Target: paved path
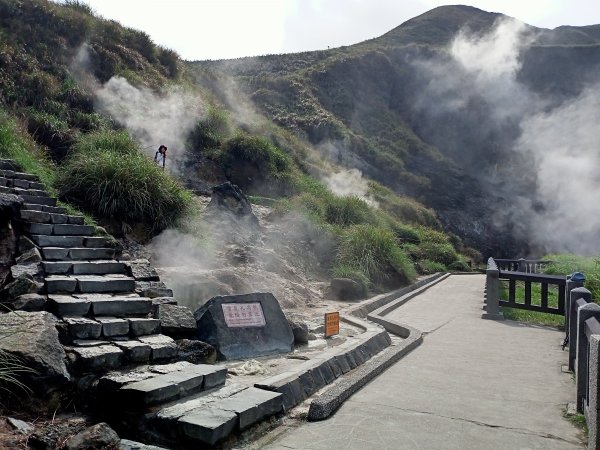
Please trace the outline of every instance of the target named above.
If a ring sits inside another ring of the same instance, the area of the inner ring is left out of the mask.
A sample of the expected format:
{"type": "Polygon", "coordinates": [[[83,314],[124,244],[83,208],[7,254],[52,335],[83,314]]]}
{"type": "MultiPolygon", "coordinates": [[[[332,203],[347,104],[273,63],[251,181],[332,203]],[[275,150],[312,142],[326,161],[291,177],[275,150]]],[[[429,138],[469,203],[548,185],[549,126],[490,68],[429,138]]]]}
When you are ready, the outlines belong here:
{"type": "Polygon", "coordinates": [[[561,372],[561,365],[566,364],[567,354],[560,349],[561,333],[552,329],[523,325],[512,321],[498,322],[481,320],[484,276],[450,276],[392,313],[391,317],[415,327],[426,333],[423,344],[348,400],[333,417],[323,422],[305,423],[280,435],[266,448],[275,449],[572,449],[582,448],[579,431],[563,417],[563,408],[575,397],[575,387],[570,375],[561,372]]]}

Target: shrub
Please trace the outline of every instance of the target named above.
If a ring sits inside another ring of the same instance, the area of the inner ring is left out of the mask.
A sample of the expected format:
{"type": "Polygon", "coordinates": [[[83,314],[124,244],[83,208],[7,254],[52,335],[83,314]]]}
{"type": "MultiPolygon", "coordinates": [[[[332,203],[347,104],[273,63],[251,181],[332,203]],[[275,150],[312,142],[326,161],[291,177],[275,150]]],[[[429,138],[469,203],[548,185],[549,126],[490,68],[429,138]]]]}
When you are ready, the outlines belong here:
{"type": "Polygon", "coordinates": [[[361,294],[366,296],[368,291],[369,285],[369,279],[363,272],[347,265],[340,264],[334,266],[331,271],[331,276],[338,278],[347,278],[352,280],[356,282],[360,285],[361,289],[361,294]]]}
{"type": "Polygon", "coordinates": [[[436,262],[428,260],[422,260],[417,262],[417,268],[419,272],[423,274],[431,274],[439,272],[445,272],[446,268],[443,264],[436,262]]]}
{"type": "Polygon", "coordinates": [[[471,267],[464,261],[459,260],[450,264],[448,267],[449,270],[457,272],[471,272],[471,267]]]}
{"type": "Polygon", "coordinates": [[[410,260],[397,244],[393,234],[388,230],[371,225],[354,225],[343,230],[340,236],[337,257],[335,266],[345,266],[363,273],[373,282],[382,282],[393,277],[398,278],[404,282],[414,279],[415,271],[410,260]]]}
{"type": "Polygon", "coordinates": [[[196,150],[215,148],[219,147],[231,133],[231,127],[228,114],[225,110],[214,108],[210,108],[206,118],[198,122],[190,134],[189,138],[190,146],[196,150]]]}
{"type": "Polygon", "coordinates": [[[403,243],[412,243],[417,244],[421,242],[421,238],[419,232],[414,228],[408,225],[401,223],[393,221],[390,226],[397,240],[403,243]]]}
{"type": "Polygon", "coordinates": [[[141,223],[152,232],[158,232],[174,223],[185,210],[191,199],[190,194],[146,157],[132,148],[134,141],[122,132],[99,132],[80,140],[77,146],[78,151],[68,162],[58,178],[57,183],[62,198],[76,204],[99,218],[116,220],[128,224],[141,223]],[[99,147],[95,150],[90,146],[93,141],[99,143],[99,147]]]}
{"type": "Polygon", "coordinates": [[[74,149],[76,153],[88,155],[92,155],[99,152],[114,152],[120,155],[134,155],[139,153],[141,149],[138,143],[124,130],[101,130],[81,136],[75,144],[74,149]]]}
{"type": "Polygon", "coordinates": [[[287,154],[286,154],[276,147],[267,139],[263,137],[250,135],[241,133],[229,140],[225,146],[225,159],[228,164],[234,161],[241,161],[255,165],[264,175],[278,177],[282,173],[290,170],[291,166],[291,162],[287,154]]]}
{"type": "Polygon", "coordinates": [[[371,207],[362,199],[355,196],[343,196],[345,197],[330,196],[325,205],[325,218],[328,223],[338,225],[344,225],[344,226],[371,222],[375,214],[371,207]]]}
{"type": "Polygon", "coordinates": [[[440,263],[447,266],[458,260],[458,256],[453,247],[452,244],[448,243],[422,242],[419,246],[420,255],[422,259],[425,259],[440,263]]]}

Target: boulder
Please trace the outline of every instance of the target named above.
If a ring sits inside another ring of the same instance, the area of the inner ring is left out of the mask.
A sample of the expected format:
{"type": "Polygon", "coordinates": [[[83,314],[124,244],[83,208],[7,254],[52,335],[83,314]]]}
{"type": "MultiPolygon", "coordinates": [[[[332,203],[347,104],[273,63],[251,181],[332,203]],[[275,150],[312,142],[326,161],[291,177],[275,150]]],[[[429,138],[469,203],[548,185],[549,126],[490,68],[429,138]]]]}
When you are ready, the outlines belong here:
{"type": "Polygon", "coordinates": [[[7,305],[11,310],[34,311],[44,311],[47,300],[46,296],[38,294],[26,294],[18,297],[12,302],[7,305]]]}
{"type": "Polygon", "coordinates": [[[161,320],[161,329],[163,334],[174,337],[193,336],[196,331],[196,322],[191,310],[186,307],[163,303],[158,305],[157,304],[155,318],[161,320]]]}
{"type": "Polygon", "coordinates": [[[253,217],[257,224],[258,222],[252,211],[252,207],[250,202],[240,188],[228,181],[228,182],[213,187],[212,190],[211,200],[207,207],[207,211],[215,210],[227,211],[237,216],[242,216],[253,217]]]}
{"type": "Polygon", "coordinates": [[[0,315],[0,327],[4,336],[0,340],[0,349],[19,358],[26,367],[33,369],[36,373],[23,373],[23,381],[36,392],[44,394],[69,381],[70,377],[65,364],[66,355],[58,337],[58,332],[56,328],[57,318],[48,312],[30,312],[20,311],[0,315]]]}
{"type": "Polygon", "coordinates": [[[25,274],[5,286],[0,292],[0,301],[5,302],[9,302],[13,300],[22,295],[34,293],[37,293],[39,288],[38,284],[36,283],[30,275],[25,274]]]}
{"type": "Polygon", "coordinates": [[[114,448],[119,444],[120,439],[116,432],[106,423],[99,423],[88,428],[70,438],[66,443],[64,448],[67,450],[82,450],[108,448],[114,448]]]}
{"type": "Polygon", "coordinates": [[[23,200],[19,196],[12,194],[0,193],[0,216],[2,219],[9,218],[13,218],[17,217],[23,204],[23,200]]]}
{"type": "Polygon", "coordinates": [[[215,348],[209,344],[198,340],[183,339],[176,341],[178,349],[178,360],[185,361],[195,364],[215,364],[217,357],[217,353],[215,348]]]}
{"type": "Polygon", "coordinates": [[[308,325],[305,323],[295,319],[288,319],[291,328],[294,336],[294,342],[297,344],[307,344],[309,339],[309,334],[308,325]]]}
{"type": "Polygon", "coordinates": [[[38,248],[34,247],[24,251],[20,256],[16,258],[16,264],[25,264],[38,263],[42,261],[41,255],[38,248]]]}
{"type": "Polygon", "coordinates": [[[37,248],[36,244],[30,239],[28,237],[24,236],[20,236],[18,240],[18,249],[21,254],[22,254],[34,248],[37,248]]]}
{"type": "Polygon", "coordinates": [[[333,278],[331,281],[330,291],[332,296],[337,299],[342,300],[358,300],[364,298],[366,293],[364,288],[360,284],[355,281],[351,279],[345,278],[333,278]]]}
{"type": "Polygon", "coordinates": [[[271,293],[254,293],[242,295],[219,296],[211,299],[194,313],[197,326],[197,339],[208,343],[216,348],[220,359],[240,359],[289,352],[293,349],[294,337],[292,330],[282,311],[278,301],[271,293]]]}
{"type": "Polygon", "coordinates": [[[151,266],[150,262],[146,259],[141,259],[139,260],[131,260],[126,262],[125,264],[130,275],[137,281],[161,281],[155,269],[151,266]]]}
{"type": "Polygon", "coordinates": [[[20,278],[25,275],[31,276],[30,277],[35,279],[38,275],[42,275],[42,271],[40,263],[33,263],[31,264],[16,264],[11,267],[11,275],[15,280],[20,278]]]}

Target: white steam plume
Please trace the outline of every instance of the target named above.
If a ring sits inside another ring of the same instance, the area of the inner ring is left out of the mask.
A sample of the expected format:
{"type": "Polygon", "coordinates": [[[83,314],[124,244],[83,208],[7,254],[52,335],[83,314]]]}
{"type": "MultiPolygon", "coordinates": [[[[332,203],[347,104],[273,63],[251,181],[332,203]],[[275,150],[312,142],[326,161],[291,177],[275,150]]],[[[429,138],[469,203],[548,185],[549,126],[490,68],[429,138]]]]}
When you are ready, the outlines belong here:
{"type": "Polygon", "coordinates": [[[341,170],[337,173],[333,173],[323,178],[323,180],[333,193],[339,196],[355,196],[364,200],[369,204],[376,207],[378,206],[376,201],[369,197],[369,185],[367,180],[363,178],[362,172],[357,169],[349,169],[345,170],[341,170]]]}
{"type": "Polygon", "coordinates": [[[177,162],[184,156],[187,136],[204,111],[204,105],[199,96],[186,92],[180,88],[174,88],[162,94],[158,94],[147,88],[139,88],[132,85],[124,78],[115,76],[95,91],[96,106],[99,110],[110,116],[117,122],[127,128],[130,133],[141,142],[147,154],[153,156],[160,144],[166,145],[169,150],[168,156],[171,162],[169,166],[171,170],[177,167],[177,162]]]}
{"type": "MultiPolygon", "coordinates": [[[[504,136],[507,123],[520,133],[502,149],[501,161],[485,175],[495,185],[496,193],[507,199],[510,206],[508,210],[499,210],[495,219],[500,227],[511,227],[531,244],[532,248],[540,252],[555,251],[587,254],[600,252],[600,176],[597,172],[599,165],[600,129],[596,126],[600,120],[600,83],[589,87],[577,98],[561,103],[555,98],[542,98],[518,80],[517,76],[521,66],[520,56],[530,45],[535,37],[522,23],[511,19],[502,19],[488,35],[476,36],[461,31],[449,46],[450,58],[420,61],[415,64],[430,81],[423,95],[418,99],[417,108],[433,117],[449,112],[460,115],[469,114],[473,99],[484,99],[486,116],[472,123],[481,135],[504,136]],[[497,183],[493,180],[497,173],[501,174],[497,183]]],[[[477,148],[475,157],[484,157],[489,148],[477,148]]]]}

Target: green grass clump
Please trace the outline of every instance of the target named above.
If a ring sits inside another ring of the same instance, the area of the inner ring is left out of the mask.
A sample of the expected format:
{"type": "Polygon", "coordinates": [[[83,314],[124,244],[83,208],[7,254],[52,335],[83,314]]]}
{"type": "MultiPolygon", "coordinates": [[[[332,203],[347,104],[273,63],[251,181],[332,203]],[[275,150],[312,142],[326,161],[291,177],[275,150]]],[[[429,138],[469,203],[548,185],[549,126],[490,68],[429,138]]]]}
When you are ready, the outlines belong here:
{"type": "Polygon", "coordinates": [[[55,180],[55,176],[54,167],[43,150],[35,144],[32,140],[18,125],[15,119],[10,116],[6,111],[0,109],[0,157],[14,160],[21,168],[25,172],[37,175],[40,179],[51,191],[55,180]]]}
{"type": "Polygon", "coordinates": [[[362,224],[371,222],[376,215],[373,212],[373,208],[368,205],[363,199],[355,196],[344,196],[344,197],[330,196],[325,203],[324,213],[326,222],[330,224],[348,226],[346,225],[362,224]]]}
{"type": "Polygon", "coordinates": [[[554,262],[544,269],[544,273],[558,275],[567,275],[576,272],[580,272],[584,273],[586,277],[585,286],[592,294],[592,298],[596,299],[600,299],[600,258],[586,257],[570,254],[551,254],[543,257],[542,260],[550,260],[554,262]]]}
{"type": "Polygon", "coordinates": [[[340,234],[336,261],[334,265],[334,271],[339,267],[350,268],[365,275],[371,281],[377,283],[384,283],[392,278],[399,279],[406,283],[414,278],[416,274],[410,259],[398,245],[391,231],[371,225],[354,225],[344,229],[340,234]]]}
{"type": "Polygon", "coordinates": [[[359,284],[361,291],[361,295],[366,295],[369,287],[370,281],[367,275],[353,267],[344,265],[342,264],[338,264],[331,269],[331,275],[336,278],[346,278],[351,279],[359,284]]]}
{"type": "Polygon", "coordinates": [[[62,198],[79,206],[93,215],[106,220],[114,220],[131,225],[138,223],[142,224],[150,231],[156,233],[175,223],[177,219],[185,210],[191,199],[191,195],[145,156],[140,153],[137,144],[123,132],[104,131],[83,136],[75,147],[77,151],[69,160],[57,180],[57,184],[62,198]]]}
{"type": "Polygon", "coordinates": [[[428,260],[424,260],[418,261],[417,266],[419,273],[424,274],[431,274],[439,272],[446,272],[446,268],[443,264],[433,261],[428,260]]]}
{"type": "Polygon", "coordinates": [[[220,147],[231,135],[232,129],[228,113],[225,110],[214,107],[208,108],[207,117],[198,122],[192,130],[189,137],[189,141],[190,147],[196,151],[201,151],[205,149],[211,149],[220,147]]]}

